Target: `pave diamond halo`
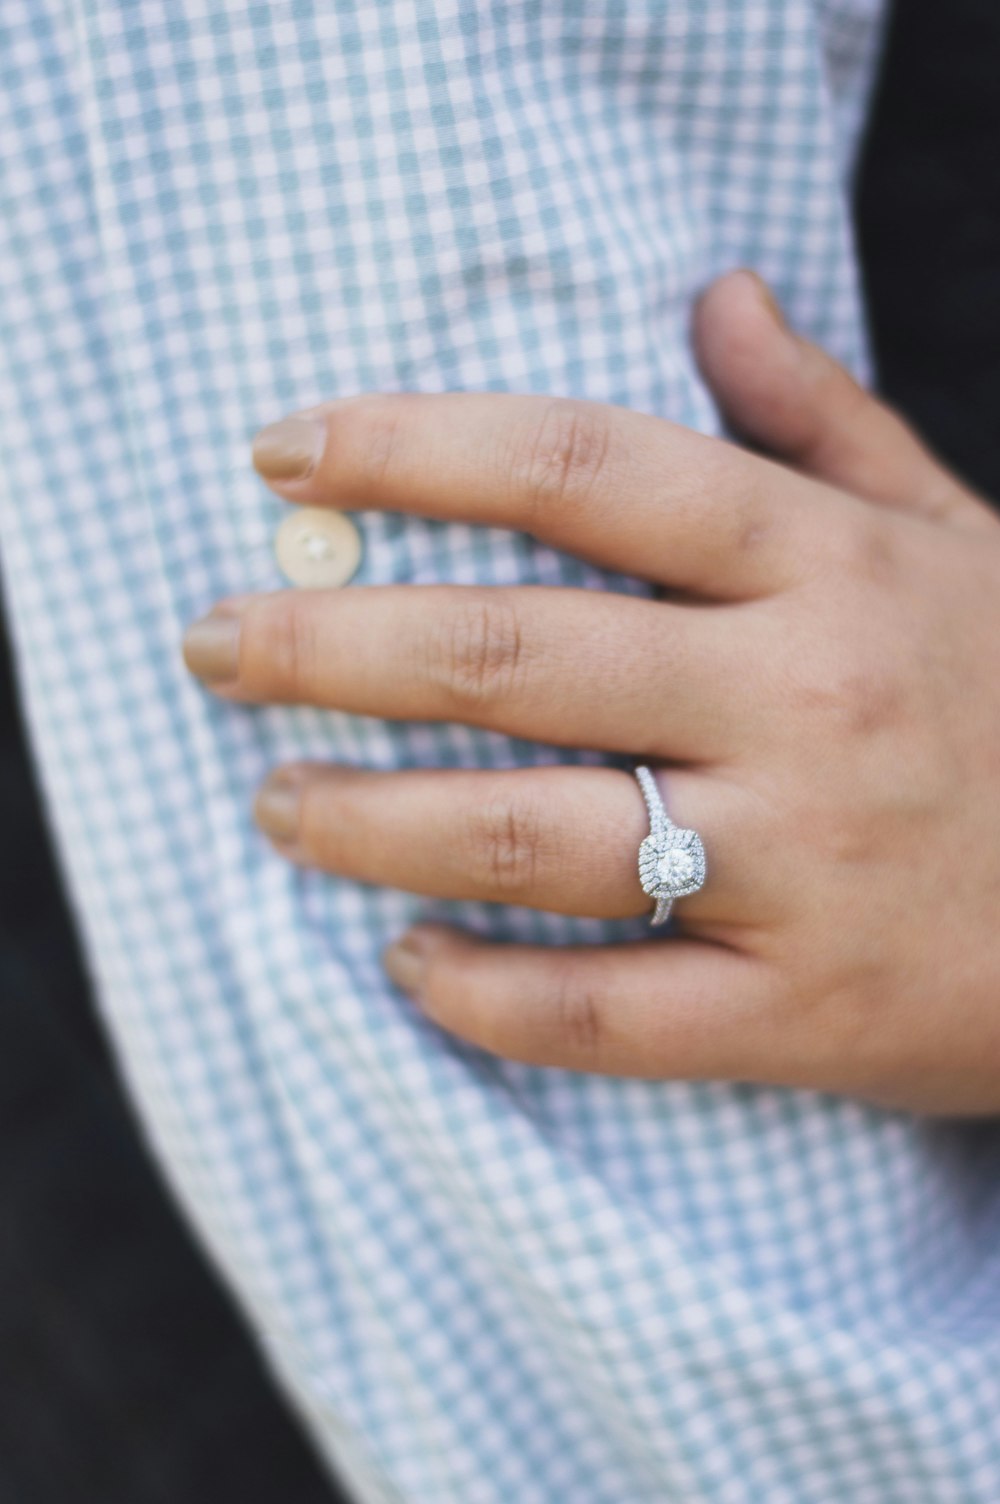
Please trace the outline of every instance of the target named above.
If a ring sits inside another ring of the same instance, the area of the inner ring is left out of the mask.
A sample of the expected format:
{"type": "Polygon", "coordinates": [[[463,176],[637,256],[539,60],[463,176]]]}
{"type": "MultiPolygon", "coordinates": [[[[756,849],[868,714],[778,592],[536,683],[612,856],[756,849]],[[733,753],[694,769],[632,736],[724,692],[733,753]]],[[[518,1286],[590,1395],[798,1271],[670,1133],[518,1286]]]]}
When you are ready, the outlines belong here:
{"type": "Polygon", "coordinates": [[[639,880],[644,892],[656,901],[651,923],[657,926],[665,921],[675,900],[698,891],[704,884],[706,876],[706,859],[703,843],[697,832],[676,826],[669,818],[652,774],[647,767],[639,766],[635,771],[650,817],[650,832],[641,843],[638,858],[639,880]]]}

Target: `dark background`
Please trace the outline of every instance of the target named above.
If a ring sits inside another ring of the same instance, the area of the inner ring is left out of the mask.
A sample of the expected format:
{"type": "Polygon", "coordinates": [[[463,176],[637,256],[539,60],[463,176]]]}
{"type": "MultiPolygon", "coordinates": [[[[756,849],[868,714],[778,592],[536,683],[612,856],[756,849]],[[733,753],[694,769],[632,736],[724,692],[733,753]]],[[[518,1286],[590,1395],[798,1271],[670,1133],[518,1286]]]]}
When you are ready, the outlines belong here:
{"type": "MultiPolygon", "coordinates": [[[[95,1022],[40,817],[0,641],[0,1467],[0,1504],[330,1504],[335,1496],[276,1397],[229,1304],[172,1210],[138,1140],[95,1022]]],[[[1000,19],[999,0],[901,0],[893,24],[858,185],[858,216],[881,387],[950,462],[989,495],[1000,498],[1000,19]]]]}
{"type": "Polygon", "coordinates": [[[1000,502],[1000,3],[996,0],[898,0],[858,183],[857,218],[881,388],[946,459],[986,495],[1000,502]]]}

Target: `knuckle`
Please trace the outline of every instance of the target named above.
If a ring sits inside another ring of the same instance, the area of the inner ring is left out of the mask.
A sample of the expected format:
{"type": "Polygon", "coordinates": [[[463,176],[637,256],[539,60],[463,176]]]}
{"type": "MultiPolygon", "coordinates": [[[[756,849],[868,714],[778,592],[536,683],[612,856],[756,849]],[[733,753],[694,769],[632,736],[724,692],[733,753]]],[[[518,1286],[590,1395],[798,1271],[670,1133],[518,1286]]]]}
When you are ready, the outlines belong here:
{"type": "Polygon", "coordinates": [[[308,697],[318,684],[319,646],[315,622],[311,613],[304,609],[302,599],[291,593],[269,605],[266,617],[262,616],[256,631],[249,634],[249,652],[245,653],[247,678],[270,697],[278,701],[308,697]]]}
{"type": "Polygon", "coordinates": [[[583,983],[579,974],[559,974],[555,983],[552,1004],[557,1040],[561,1058],[567,1051],[571,1059],[593,1060],[600,1055],[606,1034],[606,1007],[604,999],[594,988],[583,983]]]}
{"type": "Polygon", "coordinates": [[[540,414],[513,443],[511,462],[513,490],[526,498],[532,511],[580,503],[590,495],[606,468],[611,447],[612,430],[610,416],[598,403],[587,403],[565,398],[554,398],[544,404],[540,414]]]}
{"type": "Polygon", "coordinates": [[[405,395],[370,393],[356,398],[343,412],[343,422],[350,422],[355,429],[355,443],[359,425],[363,433],[362,449],[364,454],[368,483],[374,491],[403,468],[403,457],[410,407],[405,395]]]}
{"type": "Polygon", "coordinates": [[[741,470],[730,455],[719,456],[719,474],[715,479],[714,490],[718,493],[732,498],[730,513],[731,538],[727,541],[732,550],[743,557],[758,553],[773,543],[778,526],[776,509],[762,482],[752,472],[749,476],[741,470]]]}
{"type": "Polygon", "coordinates": [[[872,507],[859,506],[858,513],[849,517],[831,554],[832,559],[844,574],[853,581],[885,588],[894,582],[899,572],[898,530],[894,528],[889,517],[872,507]]]}
{"type": "Polygon", "coordinates": [[[471,840],[474,871],[478,874],[479,886],[489,892],[501,892],[509,899],[529,894],[535,884],[542,844],[543,814],[537,803],[519,796],[494,799],[473,812],[471,820],[471,840]]]}
{"type": "Polygon", "coordinates": [[[671,466],[669,485],[669,505],[679,536],[699,538],[709,556],[717,552],[725,556],[735,555],[748,560],[782,557],[790,542],[788,517],[774,497],[767,474],[747,465],[745,454],[734,446],[719,444],[686,457],[671,466]]]}
{"type": "Polygon", "coordinates": [[[813,864],[819,863],[829,882],[839,883],[845,873],[852,882],[860,871],[876,859],[882,842],[883,833],[872,818],[859,818],[839,805],[810,810],[804,813],[800,825],[800,834],[813,864]]]}
{"type": "Polygon", "coordinates": [[[897,728],[907,719],[910,694],[909,679],[893,640],[892,622],[884,620],[885,631],[878,630],[881,619],[859,613],[856,620],[844,624],[838,616],[835,635],[826,631],[820,651],[800,655],[791,670],[793,703],[811,725],[811,734],[824,738],[824,745],[834,738],[866,743],[881,734],[897,728]]]}
{"type": "Polygon", "coordinates": [[[826,685],[814,691],[827,717],[834,721],[837,731],[863,739],[871,737],[895,724],[899,714],[901,696],[899,687],[884,666],[874,662],[861,661],[841,668],[833,673],[826,685]]]}
{"type": "Polygon", "coordinates": [[[298,845],[318,864],[333,871],[345,871],[356,865],[359,851],[370,836],[363,805],[353,794],[351,783],[306,776],[300,786],[298,845]]]}
{"type": "Polygon", "coordinates": [[[899,563],[896,534],[883,517],[874,512],[860,528],[855,543],[855,564],[854,571],[857,577],[883,588],[894,583],[897,576],[899,563]]]}
{"type": "Polygon", "coordinates": [[[329,799],[326,790],[321,791],[315,784],[305,781],[299,790],[298,828],[296,838],[297,846],[316,860],[332,866],[336,864],[339,855],[335,840],[331,839],[338,828],[334,825],[332,831],[327,816],[333,813],[329,808],[329,799]]]}
{"type": "Polygon", "coordinates": [[[496,592],[481,593],[469,591],[472,598],[461,602],[444,621],[431,640],[429,670],[431,678],[443,686],[451,701],[460,708],[467,710],[483,709],[509,698],[519,687],[523,672],[524,647],[519,616],[512,602],[496,592]]]}

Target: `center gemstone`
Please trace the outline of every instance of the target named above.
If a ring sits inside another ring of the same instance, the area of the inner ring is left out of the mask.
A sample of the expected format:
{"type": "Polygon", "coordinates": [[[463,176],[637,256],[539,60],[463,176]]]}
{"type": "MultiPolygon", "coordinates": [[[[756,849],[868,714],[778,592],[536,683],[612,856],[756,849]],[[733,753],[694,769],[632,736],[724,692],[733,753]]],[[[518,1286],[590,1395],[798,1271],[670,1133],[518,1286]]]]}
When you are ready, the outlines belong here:
{"type": "Polygon", "coordinates": [[[695,873],[695,861],[691,851],[681,848],[671,847],[660,857],[657,868],[658,877],[661,882],[671,887],[682,886],[690,882],[695,873]]]}

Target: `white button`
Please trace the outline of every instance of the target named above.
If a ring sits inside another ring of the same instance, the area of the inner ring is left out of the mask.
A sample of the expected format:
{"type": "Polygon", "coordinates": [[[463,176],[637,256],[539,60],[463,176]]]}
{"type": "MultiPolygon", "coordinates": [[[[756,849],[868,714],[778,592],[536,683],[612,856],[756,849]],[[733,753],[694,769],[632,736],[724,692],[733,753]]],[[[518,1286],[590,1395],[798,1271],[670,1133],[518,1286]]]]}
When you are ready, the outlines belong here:
{"type": "Polygon", "coordinates": [[[346,584],[358,569],[362,550],[360,533],[354,523],[343,513],[327,509],[293,507],[276,534],[274,548],[278,565],[284,574],[293,584],[308,588],[335,588],[346,584]]]}

